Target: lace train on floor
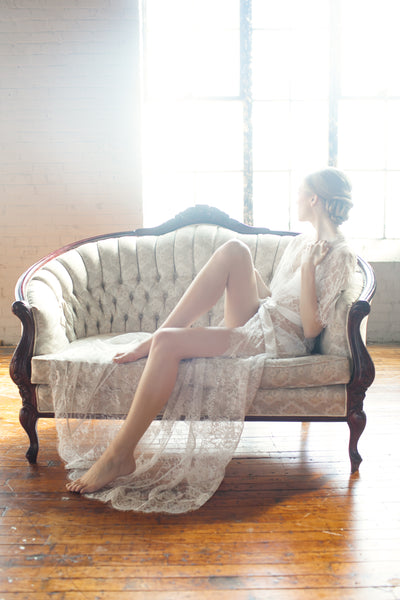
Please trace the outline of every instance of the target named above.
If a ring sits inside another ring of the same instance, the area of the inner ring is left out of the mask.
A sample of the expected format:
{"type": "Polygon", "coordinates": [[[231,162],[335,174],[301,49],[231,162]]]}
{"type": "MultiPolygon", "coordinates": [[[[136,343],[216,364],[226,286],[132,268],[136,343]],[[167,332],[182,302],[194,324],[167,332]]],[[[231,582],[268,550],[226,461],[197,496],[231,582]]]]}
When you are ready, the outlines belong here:
{"type": "MultiPolygon", "coordinates": [[[[265,355],[257,355],[245,358],[196,359],[181,362],[176,385],[166,406],[161,420],[154,421],[140,442],[135,453],[137,468],[133,474],[114,481],[107,487],[87,496],[105,502],[110,502],[115,509],[148,512],[182,513],[200,508],[214,493],[223,479],[225,470],[234,453],[242,432],[244,416],[255,395],[261,379],[265,355]]],[[[66,463],[70,479],[74,480],[81,476],[104,451],[122,424],[122,420],[110,419],[107,414],[98,415],[103,419],[93,418],[87,413],[96,413],[96,391],[101,388],[103,397],[107,393],[107,402],[112,414],[118,413],[118,390],[111,386],[107,390],[107,382],[111,373],[116,369],[121,370],[120,386],[131,386],[131,381],[124,381],[124,367],[111,362],[116,345],[103,343],[98,344],[98,352],[93,353],[89,362],[65,361],[52,368],[51,377],[54,397],[60,456],[66,463]],[[76,412],[80,418],[72,417],[76,412]]]]}

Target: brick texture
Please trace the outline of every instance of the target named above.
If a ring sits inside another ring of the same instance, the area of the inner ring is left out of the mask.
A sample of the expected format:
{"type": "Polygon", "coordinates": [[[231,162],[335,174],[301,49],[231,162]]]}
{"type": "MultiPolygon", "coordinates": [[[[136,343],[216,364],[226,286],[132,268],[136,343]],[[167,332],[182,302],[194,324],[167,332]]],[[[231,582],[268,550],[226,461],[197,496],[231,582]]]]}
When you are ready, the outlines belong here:
{"type": "Polygon", "coordinates": [[[142,222],[140,170],[139,59],[139,28],[137,3],[130,0],[0,0],[0,339],[5,343],[16,343],[20,333],[19,321],[10,312],[16,280],[25,269],[48,252],[73,240],[100,233],[137,228],[142,222]]]}
{"type": "Polygon", "coordinates": [[[368,340],[375,342],[400,342],[400,262],[381,262],[377,263],[371,263],[374,269],[377,281],[377,290],[373,300],[370,317],[368,323],[368,340]]]}

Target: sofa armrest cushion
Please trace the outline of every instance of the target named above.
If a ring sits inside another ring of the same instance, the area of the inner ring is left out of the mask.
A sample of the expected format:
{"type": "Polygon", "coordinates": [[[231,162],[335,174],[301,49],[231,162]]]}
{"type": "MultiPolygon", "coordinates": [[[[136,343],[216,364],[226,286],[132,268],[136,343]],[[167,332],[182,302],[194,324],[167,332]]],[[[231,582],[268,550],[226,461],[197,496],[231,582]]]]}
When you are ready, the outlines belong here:
{"type": "Polygon", "coordinates": [[[30,286],[27,298],[32,310],[35,326],[35,337],[33,351],[33,355],[42,355],[51,352],[59,352],[69,346],[69,341],[66,329],[65,306],[58,281],[51,273],[43,272],[40,279],[36,279],[30,286]]]}

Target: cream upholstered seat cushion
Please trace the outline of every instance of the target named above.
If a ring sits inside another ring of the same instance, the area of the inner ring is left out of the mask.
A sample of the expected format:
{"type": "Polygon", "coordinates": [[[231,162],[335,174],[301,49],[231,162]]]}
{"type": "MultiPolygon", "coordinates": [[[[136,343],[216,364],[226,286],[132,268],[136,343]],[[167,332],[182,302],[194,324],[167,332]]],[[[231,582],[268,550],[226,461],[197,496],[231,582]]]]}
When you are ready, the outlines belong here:
{"type": "MultiPolygon", "coordinates": [[[[281,416],[298,415],[311,416],[345,416],[345,385],[350,379],[350,366],[348,357],[320,355],[313,355],[300,357],[281,359],[266,359],[260,389],[248,415],[281,416]]],[[[56,366],[61,361],[85,362],[91,354],[99,339],[114,346],[117,353],[119,343],[139,341],[149,334],[139,332],[117,336],[104,335],[81,339],[71,343],[65,350],[54,354],[34,357],[32,361],[32,382],[38,384],[38,408],[40,412],[53,412],[53,400],[49,384],[50,363],[56,366]]],[[[110,376],[109,385],[119,390],[118,409],[117,414],[124,414],[129,406],[132,399],[133,392],[144,368],[145,360],[117,366],[110,376]]],[[[97,414],[103,412],[106,399],[99,390],[93,409],[97,414]]],[[[240,369],[240,358],[211,358],[217,371],[221,361],[236,361],[240,369]]]]}

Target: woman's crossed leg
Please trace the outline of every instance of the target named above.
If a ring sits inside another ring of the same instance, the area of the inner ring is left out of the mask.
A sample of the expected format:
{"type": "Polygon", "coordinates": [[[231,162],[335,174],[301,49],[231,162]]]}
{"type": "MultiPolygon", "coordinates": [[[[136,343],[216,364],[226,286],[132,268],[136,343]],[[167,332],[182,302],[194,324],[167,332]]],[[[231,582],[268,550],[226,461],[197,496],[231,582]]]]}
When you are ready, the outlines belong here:
{"type": "MultiPolygon", "coordinates": [[[[256,273],[249,248],[238,240],[234,239],[227,242],[217,249],[209,260],[197,275],[175,307],[160,328],[177,328],[188,327],[212,308],[225,292],[224,319],[226,327],[231,328],[243,326],[258,309],[259,301],[256,273]]],[[[151,337],[128,352],[115,355],[115,362],[129,362],[147,356],[151,345],[151,337]]]]}
{"type": "Polygon", "coordinates": [[[259,302],[255,272],[251,256],[246,245],[233,241],[225,244],[218,250],[199,273],[163,325],[150,339],[132,351],[115,356],[115,362],[124,363],[149,355],[146,364],[126,419],[119,432],[105,452],[83,477],[66,485],[69,491],[81,493],[91,493],[103,487],[118,477],[129,474],[135,470],[134,451],[138,442],[168,400],[175,384],[180,360],[189,358],[221,356],[229,347],[231,328],[242,326],[258,310],[259,302]],[[208,311],[225,292],[225,321],[227,328],[194,328],[188,327],[201,315],[208,311]]]}

